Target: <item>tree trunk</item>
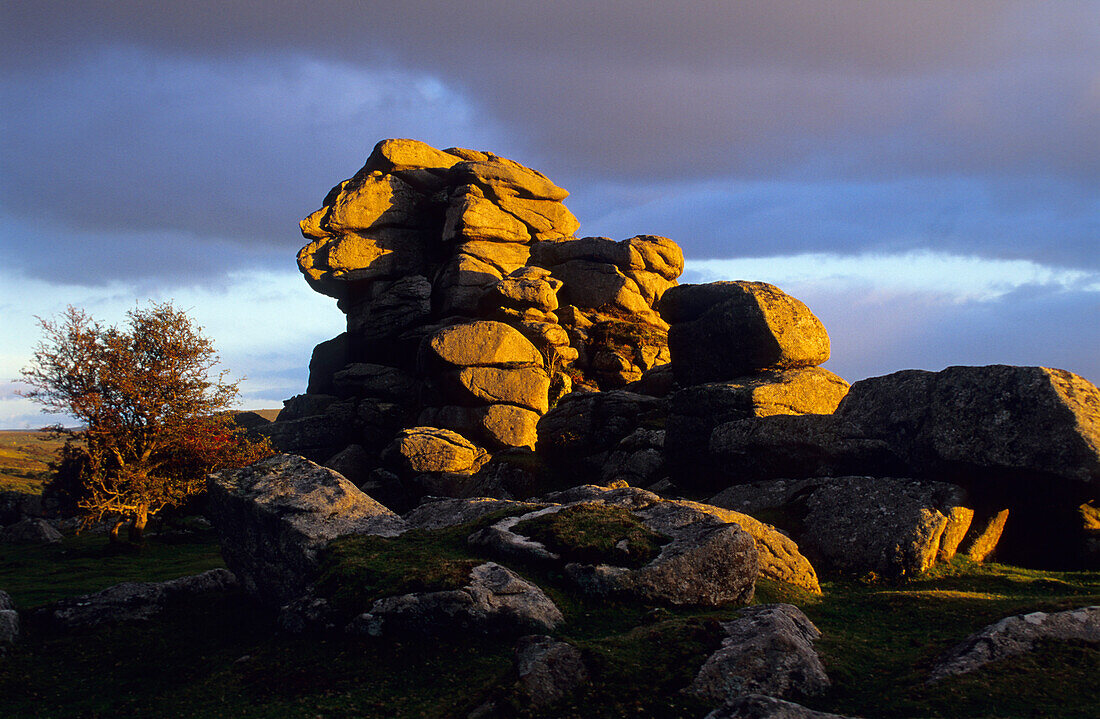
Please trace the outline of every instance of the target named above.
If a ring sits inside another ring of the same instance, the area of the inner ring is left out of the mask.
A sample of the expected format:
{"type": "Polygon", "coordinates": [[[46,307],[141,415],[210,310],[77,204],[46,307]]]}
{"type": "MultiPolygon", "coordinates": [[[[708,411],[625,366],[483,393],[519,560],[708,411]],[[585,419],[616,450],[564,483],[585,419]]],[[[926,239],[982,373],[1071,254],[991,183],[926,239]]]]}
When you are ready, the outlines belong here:
{"type": "Polygon", "coordinates": [[[118,544],[121,540],[119,534],[122,527],[126,523],[125,519],[119,519],[112,527],[109,531],[109,540],[111,544],[118,544]]]}
{"type": "Polygon", "coordinates": [[[148,509],[145,505],[141,505],[137,510],[132,524],[129,530],[129,538],[131,543],[136,544],[142,544],[144,532],[148,519],[148,509]]]}

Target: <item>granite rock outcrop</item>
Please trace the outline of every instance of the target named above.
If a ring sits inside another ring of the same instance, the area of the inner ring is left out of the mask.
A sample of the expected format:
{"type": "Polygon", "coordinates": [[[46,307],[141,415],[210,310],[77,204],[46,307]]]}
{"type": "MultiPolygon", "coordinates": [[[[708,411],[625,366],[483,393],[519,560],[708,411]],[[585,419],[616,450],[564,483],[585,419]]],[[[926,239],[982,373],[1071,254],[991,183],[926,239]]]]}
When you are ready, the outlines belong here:
{"type": "Polygon", "coordinates": [[[1080,507],[1095,499],[1100,478],[1100,390],[1076,374],[1047,368],[996,365],[981,367],[951,367],[939,372],[908,370],[855,383],[832,415],[777,416],[735,420],[717,426],[710,435],[709,456],[720,473],[711,475],[712,485],[857,474],[953,482],[966,490],[978,525],[1003,524],[1002,556],[1031,565],[1054,567],[1080,566],[1087,537],[1080,507]]]}
{"type": "MultiPolygon", "coordinates": [[[[644,234],[619,242],[603,237],[576,238],[579,223],[562,202],[569,194],[539,172],[491,153],[458,148],[439,150],[412,139],[380,141],[360,171],[331,190],[319,209],[300,222],[307,243],[298,254],[298,265],[312,289],[335,298],[346,317],[346,332],[317,346],[312,356],[307,394],[288,401],[277,421],[262,430],[280,450],[301,454],[324,463],[354,444],[376,456],[403,430],[416,425],[454,431],[490,452],[536,445],[538,420],[557,399],[576,388],[605,389],[623,386],[668,361],[667,325],[654,308],[683,270],[683,251],[669,239],[644,234]]],[[[416,486],[394,490],[415,499],[424,493],[416,486]]],[[[383,466],[378,462],[354,474],[367,477],[383,466]]]]}

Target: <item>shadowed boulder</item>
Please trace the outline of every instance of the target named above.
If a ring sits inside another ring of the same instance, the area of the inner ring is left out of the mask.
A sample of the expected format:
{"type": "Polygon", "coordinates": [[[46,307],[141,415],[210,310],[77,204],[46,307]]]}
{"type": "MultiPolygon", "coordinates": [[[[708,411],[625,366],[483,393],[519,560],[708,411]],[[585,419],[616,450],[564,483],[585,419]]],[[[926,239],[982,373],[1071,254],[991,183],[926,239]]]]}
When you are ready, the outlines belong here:
{"type": "Polygon", "coordinates": [[[413,593],[376,600],[369,611],[357,617],[349,626],[349,631],[374,636],[415,633],[433,636],[440,633],[514,634],[533,631],[552,631],[565,620],[561,611],[537,586],[522,579],[512,571],[496,563],[488,562],[472,568],[466,585],[460,589],[446,591],[413,593]]]}
{"type": "Polygon", "coordinates": [[[936,682],[950,677],[975,671],[989,663],[1031,652],[1041,642],[1079,642],[1100,646],[1100,606],[1091,606],[1054,613],[1035,612],[1007,617],[973,634],[947,652],[934,667],[928,682],[936,682]]]}
{"type": "Polygon", "coordinates": [[[208,514],[219,534],[223,557],[246,591],[265,603],[280,605],[302,594],[313,578],[318,566],[318,552],[333,538],[350,534],[372,534],[392,537],[405,530],[406,525],[397,515],[362,492],[336,472],[294,455],[277,455],[245,468],[211,474],[208,479],[208,514]]]}
{"type": "Polygon", "coordinates": [[[677,286],[668,290],[661,299],[659,307],[662,317],[670,324],[669,341],[673,370],[678,382],[684,386],[733,379],[763,369],[791,369],[816,366],[826,361],[830,354],[829,338],[820,320],[800,301],[767,283],[739,281],[677,286]]]}
{"type": "Polygon", "coordinates": [[[745,694],[762,694],[774,697],[812,696],[823,693],[831,684],[820,658],[813,647],[813,642],[821,637],[821,633],[799,608],[789,604],[771,604],[742,609],[736,619],[721,624],[724,635],[721,648],[708,657],[686,692],[712,702],[727,702],[745,694]]]}
{"type": "Polygon", "coordinates": [[[162,612],[170,601],[184,601],[205,594],[228,591],[238,588],[237,580],[228,570],[220,568],[198,574],[162,582],[124,582],[95,593],[61,600],[39,611],[52,626],[67,629],[87,628],[105,624],[148,620],[162,612]]]}

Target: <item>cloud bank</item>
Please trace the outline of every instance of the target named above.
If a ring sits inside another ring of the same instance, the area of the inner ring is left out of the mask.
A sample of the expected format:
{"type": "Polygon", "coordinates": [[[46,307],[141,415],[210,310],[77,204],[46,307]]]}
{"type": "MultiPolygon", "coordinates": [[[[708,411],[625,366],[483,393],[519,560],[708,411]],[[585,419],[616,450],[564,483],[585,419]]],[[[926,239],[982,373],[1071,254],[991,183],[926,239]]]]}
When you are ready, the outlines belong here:
{"type": "MultiPolygon", "coordinates": [[[[1096,380],[1096,288],[1064,278],[1100,271],[1100,28],[1092,2],[714,3],[557,2],[387,3],[346,0],[162,3],[74,1],[8,4],[0,34],[0,303],[6,303],[5,348],[21,347],[22,320],[41,308],[18,291],[29,283],[54,305],[93,303],[106,292],[128,300],[207,291],[247,305],[259,276],[286,288],[280,303],[252,307],[275,317],[295,317],[284,307],[313,300],[293,267],[298,219],[316,207],[331,185],[355,172],[377,139],[410,135],[435,145],[485,148],[540,169],[574,194],[566,201],[582,222],[581,233],[623,238],[638,233],[665,234],[680,243],[690,261],[754,259],[750,272],[795,266],[809,255],[882,283],[790,278],[777,283],[808,302],[832,330],[836,362],[851,379],[905,367],[995,361],[1060,364],[1096,380]],[[1001,272],[995,295],[970,296],[940,279],[1001,272]],[[915,276],[910,261],[918,256],[957,258],[915,276]]],[[[289,386],[262,358],[283,350],[245,344],[227,327],[225,354],[242,347],[243,369],[262,387],[289,386]]]]}

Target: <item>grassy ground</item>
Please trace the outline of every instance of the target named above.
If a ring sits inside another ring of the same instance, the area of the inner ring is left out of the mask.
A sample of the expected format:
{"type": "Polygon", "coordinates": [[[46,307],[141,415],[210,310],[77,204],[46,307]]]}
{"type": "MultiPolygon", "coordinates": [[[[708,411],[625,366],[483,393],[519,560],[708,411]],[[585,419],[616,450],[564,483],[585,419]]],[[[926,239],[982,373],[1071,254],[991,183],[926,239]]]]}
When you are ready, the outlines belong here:
{"type": "MultiPolygon", "coordinates": [[[[560,635],[581,647],[594,683],[574,700],[538,713],[528,710],[515,693],[510,641],[444,636],[399,642],[333,637],[297,638],[274,634],[272,613],[233,593],[172,608],[156,621],[56,636],[30,623],[28,636],[0,661],[0,716],[87,717],[462,717],[487,700],[496,701],[495,717],[702,717],[710,708],[679,693],[718,641],[717,623],[737,610],[684,610],[578,598],[561,577],[532,567],[521,572],[542,584],[568,617],[560,635]]],[[[817,644],[835,686],[829,694],[803,702],[816,709],[869,717],[1096,717],[1100,712],[1100,649],[1078,645],[1052,647],[928,689],[922,682],[935,657],[971,632],[1008,614],[1100,604],[1100,573],[1038,572],[958,561],[917,580],[888,586],[826,580],[821,598],[766,580],[759,583],[757,602],[786,601],[801,605],[825,635],[817,644]]],[[[212,535],[199,533],[184,541],[151,537],[146,548],[124,556],[108,550],[101,535],[71,538],[59,546],[0,550],[0,587],[10,591],[23,609],[128,579],[163,579],[217,567],[221,562],[212,535]]],[[[463,541],[465,530],[447,530],[433,540],[422,532],[392,547],[395,564],[413,567],[424,552],[440,551],[458,563],[471,556],[463,541]]],[[[377,572],[378,546],[345,547],[379,583],[405,581],[391,571],[377,572]]]]}
{"type": "Polygon", "coordinates": [[[36,431],[12,430],[0,430],[0,490],[12,490],[32,494],[40,494],[47,477],[49,462],[63,443],[61,440],[51,439],[48,433],[36,431]]]}
{"type": "Polygon", "coordinates": [[[68,538],[62,543],[41,545],[19,545],[0,543],[0,589],[10,593],[19,609],[31,609],[62,598],[94,592],[123,581],[162,581],[225,566],[212,529],[184,536],[152,534],[144,547],[111,546],[102,533],[86,533],[68,538]]]}

